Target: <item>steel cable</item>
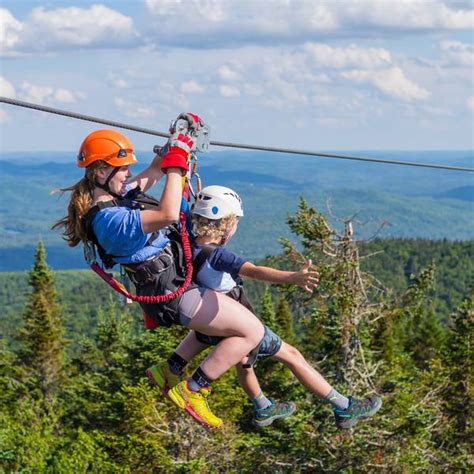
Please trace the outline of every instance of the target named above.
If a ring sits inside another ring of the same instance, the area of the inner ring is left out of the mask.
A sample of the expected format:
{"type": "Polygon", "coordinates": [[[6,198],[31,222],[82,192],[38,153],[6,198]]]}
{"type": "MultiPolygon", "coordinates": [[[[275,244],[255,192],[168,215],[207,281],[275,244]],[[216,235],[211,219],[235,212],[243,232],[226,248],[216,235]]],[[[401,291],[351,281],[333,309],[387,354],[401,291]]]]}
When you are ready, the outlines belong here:
{"type": "MultiPolygon", "coordinates": [[[[397,165],[446,170],[453,171],[474,172],[474,168],[444,165],[406,161],[394,160],[329,153],[317,152],[296,149],[273,147],[218,141],[210,141],[210,145],[229,148],[235,148],[262,151],[329,158],[397,165]]],[[[37,110],[44,112],[96,123],[129,130],[141,133],[168,138],[170,133],[166,133],[109,120],[67,111],[59,109],[0,96],[0,102],[16,106],[37,110]]]]}

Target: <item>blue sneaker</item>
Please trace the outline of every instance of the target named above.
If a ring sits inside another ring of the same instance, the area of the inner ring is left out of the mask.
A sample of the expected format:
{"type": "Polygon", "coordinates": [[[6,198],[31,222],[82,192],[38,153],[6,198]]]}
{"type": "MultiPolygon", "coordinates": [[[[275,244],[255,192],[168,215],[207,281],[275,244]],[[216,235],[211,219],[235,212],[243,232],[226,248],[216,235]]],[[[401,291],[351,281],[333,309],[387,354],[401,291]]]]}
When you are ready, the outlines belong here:
{"type": "Polygon", "coordinates": [[[296,407],[294,403],[289,401],[283,402],[277,402],[271,398],[268,399],[272,402],[270,406],[262,409],[254,409],[252,421],[253,424],[259,427],[262,427],[270,425],[277,419],[287,417],[294,413],[296,407]]]}
{"type": "Polygon", "coordinates": [[[365,419],[374,415],[379,410],[382,405],[382,399],[376,396],[372,396],[362,400],[359,400],[349,396],[349,406],[344,410],[338,409],[334,409],[335,420],[337,428],[348,429],[352,428],[357,424],[359,420],[365,419]]]}

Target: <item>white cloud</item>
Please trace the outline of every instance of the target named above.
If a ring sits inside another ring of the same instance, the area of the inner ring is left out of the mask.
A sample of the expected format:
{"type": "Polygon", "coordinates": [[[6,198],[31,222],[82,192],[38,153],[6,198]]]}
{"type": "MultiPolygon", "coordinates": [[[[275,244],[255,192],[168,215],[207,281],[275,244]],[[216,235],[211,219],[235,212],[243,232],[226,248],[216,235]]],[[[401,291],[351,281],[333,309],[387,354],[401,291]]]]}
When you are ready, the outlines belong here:
{"type": "Polygon", "coordinates": [[[67,103],[71,103],[76,101],[74,94],[70,91],[65,89],[60,88],[55,91],[54,95],[54,99],[59,102],[67,103]]]}
{"type": "MultiPolygon", "coordinates": [[[[178,14],[187,13],[186,17],[190,16],[199,19],[205,20],[211,23],[216,23],[223,22],[229,19],[229,6],[219,0],[194,0],[193,2],[178,0],[146,0],[146,4],[150,12],[157,16],[161,16],[165,17],[172,16],[178,12],[178,14]]],[[[199,23],[197,20],[196,25],[199,23]]]]}
{"type": "Polygon", "coordinates": [[[107,47],[112,48],[131,46],[138,44],[138,38],[133,29],[133,22],[131,18],[105,6],[96,4],[88,8],[71,7],[48,10],[42,7],[34,8],[23,23],[15,19],[8,10],[1,10],[0,19],[7,24],[0,32],[3,54],[14,54],[20,52],[27,53],[35,51],[55,51],[64,49],[77,48],[107,47]]]}
{"type": "Polygon", "coordinates": [[[182,83],[181,88],[181,92],[185,94],[188,93],[200,94],[204,92],[204,88],[195,81],[193,80],[189,80],[191,81],[186,81],[182,83]]]}
{"type": "Polygon", "coordinates": [[[223,80],[230,81],[240,81],[242,78],[241,74],[240,74],[227,65],[222,65],[224,66],[219,67],[218,72],[219,77],[223,80]]]}
{"type": "Polygon", "coordinates": [[[219,88],[219,92],[222,97],[231,98],[240,96],[240,90],[236,87],[228,85],[221,85],[219,88]]]}
{"type": "Polygon", "coordinates": [[[323,73],[315,75],[310,79],[313,81],[320,84],[327,84],[331,82],[331,80],[327,74],[323,73]]]}
{"type": "MultiPolygon", "coordinates": [[[[184,111],[191,110],[191,103],[187,95],[177,88],[177,82],[164,80],[159,77],[152,81],[153,83],[149,90],[146,100],[146,104],[152,104],[156,111],[156,115],[162,116],[164,114],[168,117],[168,114],[175,116],[184,111]]],[[[144,101],[141,96],[139,100],[144,101]]],[[[165,119],[169,123],[169,118],[165,119]]]]}
{"type": "Polygon", "coordinates": [[[310,55],[318,67],[340,69],[349,68],[372,69],[374,68],[385,67],[390,64],[392,60],[390,52],[382,48],[360,48],[353,44],[345,48],[335,48],[326,44],[318,43],[307,43],[304,48],[310,55]]]}
{"type": "Polygon", "coordinates": [[[34,84],[27,81],[23,81],[18,94],[22,100],[39,104],[43,104],[44,102],[73,103],[80,99],[84,99],[87,95],[85,93],[78,91],[72,91],[62,88],[55,88],[50,86],[34,84]]]}
{"type": "Polygon", "coordinates": [[[275,79],[272,84],[273,87],[277,92],[280,97],[286,100],[288,104],[293,106],[298,105],[305,105],[308,103],[308,99],[305,93],[302,92],[298,89],[297,85],[283,79],[275,79]]]}
{"type": "Polygon", "coordinates": [[[15,89],[11,83],[2,76],[0,76],[0,95],[9,98],[15,98],[16,94],[16,93],[15,89]]]}
{"type": "Polygon", "coordinates": [[[469,109],[474,112],[474,96],[471,96],[467,98],[466,104],[468,108],[469,109]]]}
{"type": "Polygon", "coordinates": [[[439,45],[442,52],[443,58],[451,65],[458,66],[462,66],[472,68],[474,67],[474,46],[457,41],[452,41],[444,40],[446,41],[441,41],[439,45]]]}
{"type": "Polygon", "coordinates": [[[22,99],[26,101],[41,104],[43,103],[45,99],[49,98],[53,95],[54,89],[48,86],[35,85],[25,80],[20,86],[22,99]]]}
{"type": "Polygon", "coordinates": [[[471,29],[474,25],[474,11],[456,7],[456,5],[449,6],[448,1],[434,0],[403,0],[391,1],[369,0],[361,0],[357,2],[348,2],[355,4],[353,8],[349,8],[343,14],[346,18],[345,24],[373,26],[401,30],[427,31],[439,29],[455,30],[460,29],[471,29]]]}
{"type": "Polygon", "coordinates": [[[318,70],[314,73],[314,66],[309,59],[309,53],[303,48],[291,49],[293,50],[283,49],[275,50],[266,52],[265,57],[256,57],[256,68],[262,71],[265,77],[265,84],[267,85],[276,79],[283,79],[295,83],[299,83],[309,85],[322,84],[326,84],[331,82],[330,76],[318,70]]]}
{"type": "Polygon", "coordinates": [[[108,84],[113,87],[119,89],[126,89],[129,87],[129,83],[124,78],[113,73],[108,73],[106,79],[107,84],[108,84]]]}
{"type": "Polygon", "coordinates": [[[404,35],[412,33],[435,32],[442,30],[467,30],[474,27],[474,11],[443,0],[385,0],[341,0],[330,2],[326,0],[275,0],[236,2],[217,0],[196,0],[192,1],[170,0],[147,0],[146,5],[148,9],[150,25],[154,30],[156,39],[159,44],[182,46],[199,49],[224,47],[239,48],[244,44],[269,43],[302,43],[324,37],[358,38],[363,37],[384,36],[396,32],[404,35]],[[176,34],[177,31],[186,31],[186,34],[176,34]]]}
{"type": "Polygon", "coordinates": [[[324,38],[363,38],[396,34],[401,35],[438,32],[442,30],[468,30],[474,27],[474,11],[459,4],[441,0],[384,0],[340,0],[332,2],[325,0],[274,0],[237,2],[217,0],[146,0],[145,4],[149,14],[145,16],[145,22],[140,31],[146,31],[142,38],[135,30],[132,18],[120,12],[121,2],[114,3],[116,10],[100,4],[94,4],[87,8],[71,7],[48,9],[44,7],[34,8],[22,23],[6,9],[0,9],[0,49],[7,55],[42,51],[46,52],[68,49],[93,48],[112,48],[160,45],[204,49],[228,47],[237,48],[250,44],[303,44],[309,41],[320,41],[324,38]]]}
{"type": "Polygon", "coordinates": [[[22,31],[22,24],[13,17],[9,10],[0,7],[0,53],[7,53],[11,49],[15,47],[20,40],[20,36],[22,31]]]}
{"type": "Polygon", "coordinates": [[[155,110],[150,107],[144,105],[140,105],[128,100],[119,97],[115,97],[114,102],[117,107],[123,115],[134,118],[147,118],[155,115],[155,110]]]}
{"type": "Polygon", "coordinates": [[[428,91],[407,78],[399,67],[393,67],[389,69],[372,71],[354,70],[341,73],[342,77],[346,78],[358,83],[367,83],[372,85],[385,94],[392,97],[405,101],[422,100],[427,98],[430,94],[428,91]]]}

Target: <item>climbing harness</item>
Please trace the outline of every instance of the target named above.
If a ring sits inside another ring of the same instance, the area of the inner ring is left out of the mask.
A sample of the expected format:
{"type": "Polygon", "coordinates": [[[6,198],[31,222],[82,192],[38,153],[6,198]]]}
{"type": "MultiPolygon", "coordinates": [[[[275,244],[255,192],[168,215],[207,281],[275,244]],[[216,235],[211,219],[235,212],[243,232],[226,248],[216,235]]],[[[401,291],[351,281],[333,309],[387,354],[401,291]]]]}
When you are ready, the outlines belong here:
{"type": "MultiPolygon", "coordinates": [[[[187,217],[186,212],[180,211],[180,232],[176,229],[173,230],[174,235],[170,240],[180,245],[183,251],[183,261],[173,263],[170,267],[170,271],[180,272],[181,269],[186,276],[183,283],[172,292],[167,294],[151,296],[137,295],[133,294],[127,289],[127,285],[115,279],[112,273],[107,272],[105,268],[111,268],[114,264],[113,260],[114,256],[106,254],[97,242],[91,239],[84,244],[84,255],[92,270],[96,273],[108,284],[116,291],[128,300],[135,301],[140,303],[153,304],[168,302],[180,296],[186,291],[192,280],[192,253],[188,234],[186,228],[186,223],[187,217]],[[102,262],[102,265],[98,263],[97,254],[102,262]],[[176,269],[176,265],[182,268],[176,269]]],[[[142,268],[138,268],[138,265],[126,264],[121,264],[121,267],[135,284],[143,281],[138,279],[138,275],[142,275],[155,260],[153,259],[142,263],[142,268]]],[[[85,217],[86,221],[91,220],[100,209],[92,209],[92,213],[85,217]]],[[[175,280],[175,274],[171,279],[175,280]]],[[[170,257],[171,262],[174,259],[170,257]]],[[[121,205],[125,206],[125,204],[116,204],[121,205]]],[[[156,258],[162,254],[160,253],[156,258]]]]}
{"type": "MultiPolygon", "coordinates": [[[[190,114],[181,114],[176,121],[172,122],[170,129],[171,134],[179,133],[188,135],[197,143],[189,155],[189,170],[183,180],[183,198],[178,226],[170,226],[168,234],[171,243],[155,257],[148,261],[137,264],[121,264],[121,281],[116,280],[112,273],[107,272],[105,268],[112,268],[115,264],[114,258],[120,257],[107,254],[95,237],[92,230],[92,223],[97,213],[106,207],[119,206],[134,209],[156,209],[160,203],[154,198],[142,192],[140,188],[136,188],[130,191],[124,196],[116,196],[113,200],[97,204],[90,209],[84,218],[88,240],[84,245],[84,255],[92,270],[97,274],[120,295],[122,302],[137,302],[148,305],[169,303],[178,298],[187,290],[191,283],[193,274],[192,253],[188,232],[188,226],[189,202],[191,195],[195,196],[192,186],[192,179],[196,178],[198,191],[201,186],[200,179],[197,173],[197,152],[204,152],[208,150],[209,142],[209,127],[191,116],[192,122],[185,116],[190,114]],[[165,293],[166,287],[162,288],[164,294],[144,295],[132,294],[128,287],[127,276],[138,287],[148,282],[152,276],[154,271],[158,273],[166,271],[166,282],[174,287],[174,291],[165,293]],[[168,259],[168,264],[154,269],[152,265],[158,265],[164,257],[168,259]],[[100,258],[102,265],[98,263],[97,254],[100,258]],[[177,285],[178,280],[181,284],[177,285]]],[[[163,147],[155,147],[154,152],[163,156],[168,150],[168,144],[163,147]]],[[[171,325],[174,318],[163,315],[165,325],[171,325]]],[[[168,313],[177,313],[177,303],[168,308],[168,313]]],[[[153,233],[148,242],[149,244],[158,236],[153,233]]]]}

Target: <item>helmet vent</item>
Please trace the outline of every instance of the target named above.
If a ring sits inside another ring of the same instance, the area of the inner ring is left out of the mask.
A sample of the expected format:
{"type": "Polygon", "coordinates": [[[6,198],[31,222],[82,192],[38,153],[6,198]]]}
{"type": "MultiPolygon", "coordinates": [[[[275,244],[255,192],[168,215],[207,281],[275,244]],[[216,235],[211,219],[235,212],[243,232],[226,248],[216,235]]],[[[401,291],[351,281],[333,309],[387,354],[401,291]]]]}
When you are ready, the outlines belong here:
{"type": "Polygon", "coordinates": [[[226,192],[225,191],[224,195],[232,196],[233,197],[239,201],[240,203],[241,201],[241,197],[234,193],[226,192]]]}

